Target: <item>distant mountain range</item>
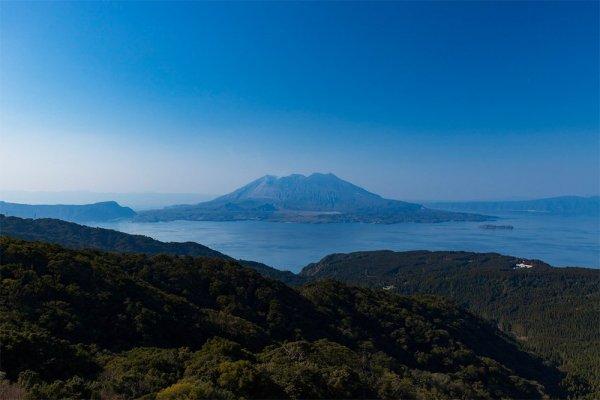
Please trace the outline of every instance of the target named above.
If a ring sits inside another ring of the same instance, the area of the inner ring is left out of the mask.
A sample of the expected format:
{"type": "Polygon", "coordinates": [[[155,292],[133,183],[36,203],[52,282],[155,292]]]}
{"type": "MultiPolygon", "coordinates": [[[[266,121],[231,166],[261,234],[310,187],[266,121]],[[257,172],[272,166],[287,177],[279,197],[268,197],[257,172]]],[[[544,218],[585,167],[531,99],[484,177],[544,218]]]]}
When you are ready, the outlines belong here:
{"type": "Polygon", "coordinates": [[[254,181],[238,189],[231,193],[203,203],[170,207],[164,209],[142,212],[135,218],[139,221],[201,220],[223,221],[242,220],[261,220],[285,222],[307,222],[318,223],[351,222],[382,223],[462,221],[486,221],[494,217],[465,213],[450,212],[426,208],[422,205],[384,198],[330,174],[316,173],[308,176],[296,174],[280,178],[268,175],[254,181]]]}
{"type": "Polygon", "coordinates": [[[0,199],[11,203],[34,204],[88,204],[106,201],[115,201],[124,206],[131,207],[134,211],[156,209],[176,204],[191,204],[214,199],[216,195],[197,193],[167,193],[145,192],[104,192],[82,191],[34,191],[12,190],[4,190],[0,188],[0,199]]]}
{"type": "Polygon", "coordinates": [[[396,200],[386,199],[331,174],[316,173],[308,176],[297,174],[279,178],[268,174],[230,193],[213,200],[192,205],[178,205],[159,209],[136,212],[113,201],[79,205],[68,204],[38,205],[15,203],[0,201],[0,214],[25,218],[53,218],[74,222],[104,222],[125,219],[134,219],[141,222],[149,222],[179,220],[217,221],[261,220],[279,222],[335,223],[352,222],[379,223],[467,221],[489,221],[497,218],[486,214],[510,212],[521,212],[566,215],[600,215],[600,196],[587,197],[567,196],[521,201],[431,202],[424,205],[396,200]]]}
{"type": "Polygon", "coordinates": [[[53,205],[31,205],[27,204],[11,203],[0,201],[0,214],[2,214],[24,218],[55,218],[75,222],[87,222],[91,221],[100,222],[131,218],[137,214],[130,208],[121,206],[117,203],[113,201],[101,202],[92,204],[78,205],[65,205],[61,204],[53,205]]]}
{"type": "Polygon", "coordinates": [[[439,209],[454,211],[469,212],[496,213],[501,212],[523,212],[552,214],[571,215],[600,215],[600,196],[585,197],[575,196],[562,196],[558,197],[521,201],[485,201],[463,202],[444,202],[428,203],[428,206],[439,209]]]}

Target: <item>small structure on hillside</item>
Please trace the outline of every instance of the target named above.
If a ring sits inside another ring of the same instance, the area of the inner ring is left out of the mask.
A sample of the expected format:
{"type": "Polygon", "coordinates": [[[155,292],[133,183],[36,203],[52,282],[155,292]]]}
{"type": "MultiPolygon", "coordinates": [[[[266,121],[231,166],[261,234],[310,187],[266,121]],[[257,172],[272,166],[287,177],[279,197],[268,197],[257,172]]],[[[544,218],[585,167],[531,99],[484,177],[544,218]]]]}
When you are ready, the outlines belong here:
{"type": "Polygon", "coordinates": [[[520,262],[522,263],[517,263],[513,269],[529,269],[534,267],[533,265],[524,263],[525,262],[520,262]]]}

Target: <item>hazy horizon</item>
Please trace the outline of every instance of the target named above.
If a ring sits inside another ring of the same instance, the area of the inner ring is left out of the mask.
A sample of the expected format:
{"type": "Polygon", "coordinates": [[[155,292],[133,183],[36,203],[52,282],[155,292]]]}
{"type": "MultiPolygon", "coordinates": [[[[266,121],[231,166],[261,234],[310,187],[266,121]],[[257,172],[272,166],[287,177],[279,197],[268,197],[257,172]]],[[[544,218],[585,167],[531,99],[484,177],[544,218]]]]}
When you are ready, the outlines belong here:
{"type": "Polygon", "coordinates": [[[514,2],[260,3],[147,3],[49,3],[3,2],[0,9],[0,191],[188,194],[225,194],[265,174],[329,172],[384,197],[410,201],[446,201],[527,199],[571,195],[591,196],[600,194],[598,2],[514,2]]]}
{"type": "MultiPolygon", "coordinates": [[[[114,201],[137,210],[145,210],[183,204],[194,204],[211,200],[222,195],[227,194],[239,187],[235,187],[225,193],[180,193],[158,192],[98,192],[87,190],[47,191],[7,190],[0,189],[0,201],[28,204],[87,204],[105,201],[114,201]]],[[[482,198],[460,199],[436,198],[410,198],[396,199],[420,203],[467,202],[490,201],[516,201],[567,196],[579,196],[584,197],[597,196],[597,194],[580,195],[574,194],[560,194],[535,197],[517,196],[497,198],[482,198]]]]}

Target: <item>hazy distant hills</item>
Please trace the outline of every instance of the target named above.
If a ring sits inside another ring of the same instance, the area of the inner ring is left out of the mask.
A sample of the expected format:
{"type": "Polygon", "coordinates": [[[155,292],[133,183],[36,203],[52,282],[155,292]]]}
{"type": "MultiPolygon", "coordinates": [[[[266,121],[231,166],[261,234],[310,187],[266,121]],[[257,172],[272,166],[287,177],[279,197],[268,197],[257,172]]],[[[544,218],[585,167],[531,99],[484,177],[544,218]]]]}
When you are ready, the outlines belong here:
{"type": "Polygon", "coordinates": [[[525,212],[570,215],[596,215],[600,214],[600,196],[585,197],[575,196],[562,196],[558,197],[521,201],[488,201],[466,202],[445,202],[429,203],[428,205],[435,208],[454,211],[475,212],[491,213],[504,212],[525,212]]]}
{"type": "Polygon", "coordinates": [[[308,176],[296,174],[280,178],[268,175],[254,181],[228,194],[208,202],[190,205],[172,207],[139,213],[137,219],[141,221],[196,220],[215,220],[219,221],[238,220],[262,220],[288,222],[314,222],[318,223],[341,222],[391,223],[406,222],[481,221],[493,218],[487,216],[430,209],[419,204],[387,199],[341,179],[332,174],[316,173],[308,176]]]}
{"type": "Polygon", "coordinates": [[[523,212],[568,215],[600,215],[600,196],[586,197],[568,196],[522,201],[432,202],[425,205],[396,200],[386,199],[331,174],[316,173],[308,176],[297,174],[279,178],[268,174],[230,193],[213,200],[192,205],[178,205],[155,210],[136,212],[113,201],[79,205],[59,204],[34,205],[0,201],[0,214],[25,218],[53,218],[74,222],[101,222],[133,218],[142,222],[179,220],[222,221],[258,220],[282,222],[299,222],[322,223],[349,222],[381,223],[467,221],[483,221],[495,219],[492,214],[506,212],[523,212]]]}
{"type": "Polygon", "coordinates": [[[129,207],[124,207],[113,201],[101,202],[92,204],[78,205],[65,205],[61,204],[53,205],[35,205],[11,203],[0,201],[0,214],[25,218],[54,218],[76,222],[97,221],[95,222],[110,221],[120,219],[131,218],[137,214],[129,207]]]}
{"type": "Polygon", "coordinates": [[[6,190],[0,188],[0,199],[11,203],[34,204],[88,204],[106,201],[115,201],[124,206],[131,207],[134,211],[156,209],[165,207],[176,204],[192,204],[215,199],[215,195],[203,193],[177,193],[143,192],[98,192],[81,190],[77,191],[72,190],[68,191],[40,191],[6,190]]]}

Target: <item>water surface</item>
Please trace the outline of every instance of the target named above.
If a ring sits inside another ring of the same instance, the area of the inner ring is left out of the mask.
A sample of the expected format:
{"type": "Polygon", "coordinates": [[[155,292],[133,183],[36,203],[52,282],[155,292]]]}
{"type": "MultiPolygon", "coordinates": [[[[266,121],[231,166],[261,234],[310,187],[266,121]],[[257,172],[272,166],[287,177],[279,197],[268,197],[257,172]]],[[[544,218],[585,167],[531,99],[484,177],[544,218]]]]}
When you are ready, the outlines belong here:
{"type": "Polygon", "coordinates": [[[146,235],[162,241],[195,241],[236,258],[259,261],[278,268],[297,272],[308,263],[317,261],[324,256],[331,253],[386,249],[395,250],[459,250],[485,252],[494,252],[521,257],[541,259],[555,266],[571,266],[600,267],[600,224],[597,217],[576,217],[523,213],[501,214],[502,219],[493,224],[514,225],[514,230],[486,230],[480,228],[481,222],[452,222],[432,224],[407,223],[386,225],[356,223],[336,224],[310,224],[249,221],[223,222],[193,221],[181,221],[146,223],[123,221],[96,225],[129,233],[146,235]]]}

